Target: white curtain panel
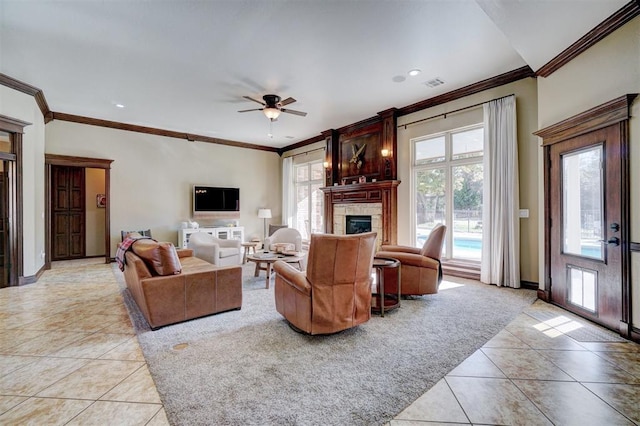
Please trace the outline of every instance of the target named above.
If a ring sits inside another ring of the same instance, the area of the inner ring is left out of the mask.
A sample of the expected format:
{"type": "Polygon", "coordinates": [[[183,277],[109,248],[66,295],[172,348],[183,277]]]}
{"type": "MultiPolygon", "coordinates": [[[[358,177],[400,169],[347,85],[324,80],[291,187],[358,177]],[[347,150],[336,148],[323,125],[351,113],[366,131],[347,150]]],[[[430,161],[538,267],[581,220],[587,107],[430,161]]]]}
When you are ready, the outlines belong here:
{"type": "Polygon", "coordinates": [[[290,227],[293,227],[293,157],[286,157],[283,159],[282,200],[282,223],[286,224],[290,227]]]}
{"type": "Polygon", "coordinates": [[[519,193],[516,106],[515,95],[488,102],[484,104],[484,136],[485,144],[484,157],[483,230],[481,270],[481,281],[485,283],[520,288],[519,242],[520,238],[519,215],[519,193]]]}

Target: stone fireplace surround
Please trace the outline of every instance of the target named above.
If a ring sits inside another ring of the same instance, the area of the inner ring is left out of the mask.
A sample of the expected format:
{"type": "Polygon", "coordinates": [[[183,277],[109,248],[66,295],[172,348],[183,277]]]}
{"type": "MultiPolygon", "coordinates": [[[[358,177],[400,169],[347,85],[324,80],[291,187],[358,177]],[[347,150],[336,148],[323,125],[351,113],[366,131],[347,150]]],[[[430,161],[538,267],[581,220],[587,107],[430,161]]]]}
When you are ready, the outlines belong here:
{"type": "Polygon", "coordinates": [[[341,235],[345,235],[346,215],[370,215],[372,219],[372,231],[378,232],[377,247],[383,244],[397,244],[397,187],[401,181],[393,180],[333,186],[323,188],[325,205],[325,232],[341,235]]]}

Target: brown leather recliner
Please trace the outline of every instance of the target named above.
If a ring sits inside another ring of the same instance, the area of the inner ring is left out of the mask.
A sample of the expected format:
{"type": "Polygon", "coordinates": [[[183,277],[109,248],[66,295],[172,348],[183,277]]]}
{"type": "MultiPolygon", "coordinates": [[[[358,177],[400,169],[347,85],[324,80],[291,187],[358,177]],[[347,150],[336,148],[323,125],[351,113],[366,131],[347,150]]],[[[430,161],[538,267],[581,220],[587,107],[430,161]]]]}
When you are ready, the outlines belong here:
{"type": "Polygon", "coordinates": [[[289,264],[282,261],[275,262],[274,269],[276,273],[275,290],[276,309],[294,328],[309,334],[330,334],[356,326],[369,320],[371,313],[371,280],[372,266],[375,249],[376,232],[349,235],[311,234],[310,245],[306,273],[296,269],[289,264]]]}
{"type": "MultiPolygon", "coordinates": [[[[401,262],[401,295],[420,295],[437,293],[442,277],[442,270],[440,262],[442,249],[446,232],[446,226],[438,223],[432,230],[428,238],[421,249],[409,246],[391,245],[383,245],[376,254],[376,257],[394,258],[401,262]]],[[[392,291],[393,284],[385,280],[385,291],[392,291]]]]}

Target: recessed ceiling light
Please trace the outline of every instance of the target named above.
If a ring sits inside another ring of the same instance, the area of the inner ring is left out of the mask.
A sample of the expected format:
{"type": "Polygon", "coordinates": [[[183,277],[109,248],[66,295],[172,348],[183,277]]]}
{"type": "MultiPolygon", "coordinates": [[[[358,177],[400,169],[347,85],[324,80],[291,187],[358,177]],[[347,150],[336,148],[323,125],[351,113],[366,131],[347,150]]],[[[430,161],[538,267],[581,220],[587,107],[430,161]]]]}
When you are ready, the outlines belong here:
{"type": "Polygon", "coordinates": [[[416,76],[420,74],[421,72],[421,70],[419,69],[413,69],[408,72],[409,77],[410,76],[416,76]]]}
{"type": "Polygon", "coordinates": [[[125,108],[125,105],[118,103],[113,104],[116,106],[114,107],[121,108],[125,108]]]}

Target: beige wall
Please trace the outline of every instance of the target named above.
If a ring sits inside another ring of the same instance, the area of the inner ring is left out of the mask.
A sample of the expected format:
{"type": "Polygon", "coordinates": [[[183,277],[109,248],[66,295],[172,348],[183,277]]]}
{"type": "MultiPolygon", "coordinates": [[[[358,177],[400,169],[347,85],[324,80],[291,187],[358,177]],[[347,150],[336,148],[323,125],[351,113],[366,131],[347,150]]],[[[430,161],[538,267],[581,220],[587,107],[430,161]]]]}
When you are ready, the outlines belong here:
{"type": "Polygon", "coordinates": [[[98,256],[105,255],[105,215],[106,209],[97,207],[97,202],[96,198],[97,194],[105,194],[105,169],[99,169],[87,168],[85,171],[85,185],[86,219],[85,223],[86,229],[86,256],[98,256]]]}
{"type": "MultiPolygon", "coordinates": [[[[191,217],[192,202],[191,198],[192,184],[198,184],[240,188],[241,215],[239,221],[245,228],[245,239],[262,234],[262,221],[257,218],[258,207],[267,206],[273,209],[275,216],[280,214],[281,197],[280,162],[277,153],[189,141],[60,121],[53,121],[46,125],[46,153],[107,159],[113,160],[110,176],[111,186],[111,255],[114,257],[121,229],[151,229],[155,239],[177,243],[177,232],[181,223],[191,217]]],[[[214,224],[199,219],[201,225],[214,224]]]]}
{"type": "MultiPolygon", "coordinates": [[[[538,110],[536,80],[531,77],[454,101],[398,118],[398,124],[400,125],[512,94],[516,95],[518,138],[520,190],[520,209],[529,209],[530,217],[521,219],[521,239],[520,246],[521,280],[539,283],[538,268],[538,235],[539,231],[538,216],[538,172],[537,168],[538,140],[532,133],[537,129],[538,121],[537,116],[538,110]]],[[[483,111],[481,107],[429,121],[398,128],[398,179],[402,181],[398,188],[398,243],[411,245],[412,204],[411,187],[411,139],[472,124],[483,123],[483,111]]]]}
{"type": "Polygon", "coordinates": [[[23,225],[24,229],[23,248],[23,273],[26,278],[35,275],[44,264],[44,162],[45,128],[42,114],[32,96],[10,89],[4,86],[0,86],[0,114],[13,118],[28,122],[33,124],[26,127],[23,139],[23,225]]]}
{"type": "MultiPolygon", "coordinates": [[[[637,17],[559,70],[547,78],[540,78],[538,82],[538,108],[539,128],[543,128],[616,98],[627,93],[640,93],[640,17],[637,17]]],[[[640,99],[636,99],[632,109],[632,117],[630,121],[631,189],[631,237],[633,242],[640,242],[640,99]]],[[[633,325],[640,328],[640,254],[634,254],[632,262],[632,279],[633,325]]],[[[544,276],[543,264],[539,275],[544,276]]],[[[541,235],[540,246],[544,244],[541,235]]],[[[538,168],[542,171],[542,161],[538,168]]]]}

